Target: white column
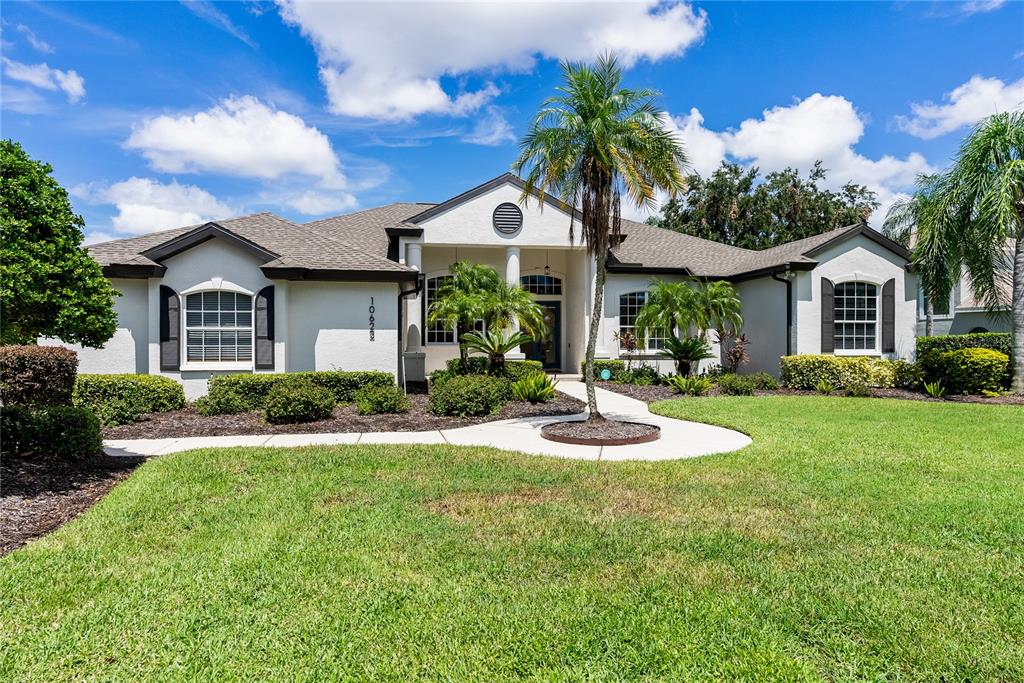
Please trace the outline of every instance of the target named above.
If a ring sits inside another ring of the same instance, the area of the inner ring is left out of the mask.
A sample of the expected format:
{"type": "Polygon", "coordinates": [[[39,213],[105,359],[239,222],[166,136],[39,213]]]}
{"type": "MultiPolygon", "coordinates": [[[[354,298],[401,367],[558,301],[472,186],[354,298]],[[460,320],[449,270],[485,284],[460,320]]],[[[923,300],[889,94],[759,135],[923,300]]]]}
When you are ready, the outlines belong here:
{"type": "Polygon", "coordinates": [[[274,372],[287,372],[288,307],[289,282],[281,280],[274,281],[274,372]]]}
{"type": "MultiPolygon", "coordinates": [[[[417,297],[405,300],[406,329],[405,334],[406,351],[422,351],[421,343],[422,317],[422,299],[426,292],[421,292],[417,297]]],[[[406,248],[406,265],[422,273],[422,243],[407,243],[406,248]]]]}
{"type": "MultiPolygon", "coordinates": [[[[520,248],[516,246],[508,246],[506,249],[506,261],[505,274],[506,282],[510,285],[518,285],[520,282],[520,248]]],[[[522,360],[526,355],[519,350],[506,354],[506,358],[512,360],[522,360]]],[[[519,331],[520,327],[518,319],[513,319],[511,322],[509,333],[514,333],[519,331]]]]}
{"type": "MultiPolygon", "coordinates": [[[[147,308],[148,324],[148,374],[160,374],[160,322],[159,318],[160,310],[160,279],[151,277],[148,281],[148,304],[147,308]]],[[[185,344],[184,338],[180,343],[185,344]]]]}

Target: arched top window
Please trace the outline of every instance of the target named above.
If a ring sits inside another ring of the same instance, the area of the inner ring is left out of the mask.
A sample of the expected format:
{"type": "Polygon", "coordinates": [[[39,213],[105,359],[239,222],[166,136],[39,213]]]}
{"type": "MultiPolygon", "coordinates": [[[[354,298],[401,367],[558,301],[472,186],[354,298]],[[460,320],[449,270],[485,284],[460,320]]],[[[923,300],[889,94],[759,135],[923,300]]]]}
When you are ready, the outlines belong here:
{"type": "MultiPolygon", "coordinates": [[[[647,291],[638,291],[622,294],[619,298],[619,335],[627,332],[636,335],[635,323],[637,315],[647,300],[647,291]]],[[[637,337],[638,349],[643,350],[655,350],[662,349],[668,336],[668,332],[664,330],[648,331],[646,339],[637,337]]]]}
{"type": "Polygon", "coordinates": [[[252,360],[253,338],[253,296],[231,291],[203,291],[185,295],[185,314],[186,360],[190,362],[246,362],[252,360]]]}
{"type": "Polygon", "coordinates": [[[839,350],[875,350],[877,346],[878,302],[878,286],[872,283],[851,281],[835,284],[834,289],[834,349],[839,350]]]}
{"type": "Polygon", "coordinates": [[[530,293],[537,295],[562,295],[562,281],[560,278],[544,274],[521,275],[520,282],[522,289],[530,293]]]}

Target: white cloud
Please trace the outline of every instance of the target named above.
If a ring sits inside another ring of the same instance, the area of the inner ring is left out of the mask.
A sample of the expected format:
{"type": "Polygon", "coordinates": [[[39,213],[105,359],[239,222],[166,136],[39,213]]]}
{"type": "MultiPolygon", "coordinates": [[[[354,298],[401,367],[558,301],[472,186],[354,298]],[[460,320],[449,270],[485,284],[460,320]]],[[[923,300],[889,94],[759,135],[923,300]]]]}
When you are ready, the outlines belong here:
{"type": "Polygon", "coordinates": [[[149,119],[134,127],[124,147],[140,151],[155,170],[175,173],[198,172],[216,172],[245,177],[276,179],[288,174],[298,174],[317,178],[320,186],[336,189],[345,188],[346,181],[340,167],[340,162],[327,136],[316,128],[308,125],[299,117],[270,107],[251,96],[226,99],[208,110],[189,115],[177,116],[164,115],[149,119]]]}
{"type": "Polygon", "coordinates": [[[76,103],[85,95],[84,80],[75,70],[64,71],[50,67],[45,63],[30,65],[19,62],[3,57],[2,60],[7,78],[26,83],[40,89],[51,91],[63,91],[69,102],[76,103]]]}
{"type": "Polygon", "coordinates": [[[1024,77],[1014,82],[1007,84],[996,78],[986,78],[976,75],[945,95],[946,104],[938,104],[930,102],[910,104],[914,115],[910,117],[901,116],[895,119],[899,128],[910,134],[923,139],[932,139],[964,127],[972,125],[991,114],[1024,108],[1024,77]]]}
{"type": "Polygon", "coordinates": [[[992,11],[999,9],[1005,4],[1006,0],[968,0],[968,1],[960,3],[959,7],[961,14],[970,15],[992,11]]]}
{"type": "Polygon", "coordinates": [[[842,97],[815,94],[788,106],[777,106],[763,111],[761,117],[743,120],[735,130],[715,131],[704,127],[704,118],[696,108],[672,120],[696,171],[705,176],[714,171],[725,158],[760,168],[763,174],[793,166],[805,173],[820,159],[828,171],[827,186],[835,190],[850,181],[864,185],[876,192],[881,205],[870,221],[877,226],[898,192],[912,185],[916,176],[933,170],[922,155],[913,153],[902,159],[888,155],[873,160],[856,151],[855,146],[864,135],[864,121],[851,102],[842,97]]]}
{"type": "Polygon", "coordinates": [[[485,114],[476,123],[472,131],[460,139],[465,142],[487,146],[496,146],[515,141],[516,137],[511,125],[497,107],[489,106],[485,114]]]}
{"type": "Polygon", "coordinates": [[[255,47],[255,43],[242,28],[237,25],[222,11],[216,7],[213,3],[206,0],[180,0],[181,4],[194,14],[208,23],[223,30],[251,47],[255,47]]]}
{"type": "Polygon", "coordinates": [[[491,82],[478,89],[451,94],[442,85],[441,78],[529,71],[537,58],[584,60],[606,51],[615,51],[627,67],[642,59],[653,61],[679,55],[703,38],[707,22],[705,13],[679,0],[645,0],[641,2],[498,2],[446,4],[441,12],[435,3],[329,3],[310,0],[278,0],[283,20],[296,26],[315,46],[331,111],[340,115],[401,121],[422,114],[464,114],[481,107],[499,93],[491,82]]]}
{"type": "Polygon", "coordinates": [[[306,190],[290,195],[273,198],[273,203],[286,206],[308,216],[319,216],[327,214],[335,214],[350,210],[357,206],[356,198],[352,194],[343,192],[326,192],[311,190],[306,190]]]}
{"type": "Polygon", "coordinates": [[[208,192],[194,185],[182,185],[175,181],[165,184],[150,178],[133,177],[97,192],[97,199],[105,203],[114,204],[119,212],[112,218],[112,227],[119,236],[142,234],[200,223],[237,214],[237,210],[219,200],[208,192]]]}
{"type": "Polygon", "coordinates": [[[46,42],[38,37],[29,27],[23,24],[18,24],[16,28],[19,32],[23,34],[30,45],[39,52],[43,54],[51,54],[55,52],[54,48],[46,42]]]}

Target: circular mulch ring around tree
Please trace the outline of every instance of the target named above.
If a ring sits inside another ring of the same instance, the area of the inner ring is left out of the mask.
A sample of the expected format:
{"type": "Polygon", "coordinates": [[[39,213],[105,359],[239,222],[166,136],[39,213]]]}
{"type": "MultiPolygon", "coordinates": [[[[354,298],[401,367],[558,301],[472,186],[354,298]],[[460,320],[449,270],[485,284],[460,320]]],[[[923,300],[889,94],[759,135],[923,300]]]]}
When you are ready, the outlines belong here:
{"type": "Polygon", "coordinates": [[[549,424],[543,427],[541,431],[542,437],[548,440],[563,443],[577,445],[610,446],[629,445],[653,442],[660,438],[660,427],[643,423],[607,420],[602,423],[595,424],[584,421],[562,421],[549,424]]]}

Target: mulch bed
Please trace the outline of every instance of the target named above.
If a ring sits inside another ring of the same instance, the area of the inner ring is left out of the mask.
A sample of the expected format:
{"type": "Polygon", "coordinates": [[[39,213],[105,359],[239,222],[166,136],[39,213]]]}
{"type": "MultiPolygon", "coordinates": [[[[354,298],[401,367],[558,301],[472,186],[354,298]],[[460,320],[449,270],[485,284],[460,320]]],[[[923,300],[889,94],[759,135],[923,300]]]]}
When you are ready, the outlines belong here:
{"type": "Polygon", "coordinates": [[[101,499],[119,482],[128,477],[144,458],[98,456],[77,460],[68,460],[35,456],[22,457],[3,455],[0,459],[0,556],[5,555],[33,540],[52,531],[78,516],[101,499]]]}
{"type": "MultiPolygon", "coordinates": [[[[888,389],[872,388],[869,398],[886,398],[935,402],[981,403],[990,404],[1024,405],[1024,395],[1010,394],[995,397],[988,397],[977,395],[948,395],[942,399],[935,399],[923,393],[900,389],[888,389]]],[[[686,398],[667,386],[661,385],[641,386],[611,382],[600,382],[599,387],[649,403],[667,399],[686,398]]],[[[781,388],[777,390],[756,391],[754,396],[800,395],[813,396],[822,395],[815,391],[781,388]]],[[[723,395],[713,388],[708,395],[713,396],[723,395]]],[[[845,392],[838,390],[832,396],[844,396],[845,392]]]]}
{"type": "Polygon", "coordinates": [[[102,429],[104,439],[170,438],[196,436],[278,434],[408,431],[425,431],[457,428],[494,421],[525,417],[567,415],[585,412],[585,403],[558,391],[555,399],[547,403],[537,405],[516,401],[509,402],[498,413],[488,416],[463,418],[436,416],[427,411],[427,394],[410,394],[411,410],[404,414],[360,416],[353,405],[337,406],[329,419],[315,422],[279,425],[268,424],[264,419],[261,410],[235,415],[203,416],[189,406],[182,410],[151,414],[138,423],[102,429]]]}
{"type": "Polygon", "coordinates": [[[656,439],[661,432],[657,426],[642,423],[611,420],[604,420],[593,423],[586,421],[564,421],[546,425],[542,430],[542,435],[552,440],[567,443],[602,445],[624,445],[630,443],[639,443],[656,439]]]}

